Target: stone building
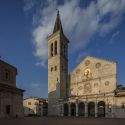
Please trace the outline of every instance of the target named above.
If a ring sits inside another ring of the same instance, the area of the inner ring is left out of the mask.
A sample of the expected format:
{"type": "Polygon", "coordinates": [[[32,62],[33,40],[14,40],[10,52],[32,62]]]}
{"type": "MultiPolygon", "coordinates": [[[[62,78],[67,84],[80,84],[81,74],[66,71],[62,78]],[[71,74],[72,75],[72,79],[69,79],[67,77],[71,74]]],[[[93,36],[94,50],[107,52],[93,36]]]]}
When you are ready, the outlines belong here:
{"type": "Polygon", "coordinates": [[[1,60],[0,61],[0,118],[9,117],[22,117],[23,115],[23,94],[24,90],[22,90],[16,87],[16,81],[17,69],[13,66],[1,60]]]}
{"type": "Polygon", "coordinates": [[[48,114],[50,115],[61,116],[73,116],[96,117],[125,117],[125,88],[117,84],[117,66],[116,62],[114,62],[89,56],[88,56],[76,66],[76,67],[68,76],[68,45],[69,41],[65,35],[64,34],[60,18],[59,12],[58,11],[57,15],[53,32],[48,38],[48,114]]]}
{"type": "Polygon", "coordinates": [[[28,97],[30,98],[25,98],[23,101],[24,112],[24,116],[46,116],[48,112],[48,100],[44,98],[32,97],[28,97]]]}

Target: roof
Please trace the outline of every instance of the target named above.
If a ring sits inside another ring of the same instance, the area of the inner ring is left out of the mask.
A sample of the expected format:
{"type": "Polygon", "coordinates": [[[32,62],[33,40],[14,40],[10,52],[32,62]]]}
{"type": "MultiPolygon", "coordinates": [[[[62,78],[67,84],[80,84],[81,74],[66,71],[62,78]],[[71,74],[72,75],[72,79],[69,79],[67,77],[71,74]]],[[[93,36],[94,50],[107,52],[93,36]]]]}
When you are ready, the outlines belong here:
{"type": "Polygon", "coordinates": [[[63,34],[63,31],[61,21],[59,13],[59,9],[57,12],[57,15],[54,27],[53,32],[54,33],[60,30],[63,34]]]}
{"type": "Polygon", "coordinates": [[[11,67],[15,69],[16,70],[18,69],[14,66],[0,59],[0,63],[2,63],[11,67]]]}
{"type": "Polygon", "coordinates": [[[35,97],[26,97],[28,98],[24,98],[24,100],[30,99],[41,100],[49,100],[47,98],[35,97]]]}
{"type": "Polygon", "coordinates": [[[91,58],[100,60],[105,61],[111,63],[117,63],[114,61],[110,61],[102,58],[98,58],[93,56],[87,56],[81,60],[79,64],[77,64],[77,65],[70,73],[70,74],[76,69],[77,69],[78,66],[87,58],[91,58]]]}
{"type": "Polygon", "coordinates": [[[65,35],[63,31],[63,30],[60,17],[59,10],[57,12],[57,16],[55,21],[54,30],[53,28],[53,33],[47,37],[48,39],[54,36],[55,35],[59,34],[58,33],[62,35],[65,40],[69,43],[69,41],[67,37],[65,35]]]}
{"type": "Polygon", "coordinates": [[[26,91],[25,90],[17,88],[18,87],[15,87],[1,83],[0,84],[0,91],[3,91],[5,89],[9,91],[22,92],[26,91]]]}

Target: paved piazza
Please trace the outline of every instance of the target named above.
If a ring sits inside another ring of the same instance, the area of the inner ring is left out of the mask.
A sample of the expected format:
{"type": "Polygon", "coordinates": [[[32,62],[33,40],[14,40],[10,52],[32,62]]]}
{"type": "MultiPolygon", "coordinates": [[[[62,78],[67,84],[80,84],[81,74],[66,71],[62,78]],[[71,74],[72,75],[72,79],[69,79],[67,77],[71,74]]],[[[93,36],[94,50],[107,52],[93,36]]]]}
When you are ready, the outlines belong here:
{"type": "Polygon", "coordinates": [[[98,118],[90,118],[74,117],[26,117],[28,118],[12,119],[1,119],[0,121],[0,125],[125,125],[125,119],[114,119],[98,118]]]}

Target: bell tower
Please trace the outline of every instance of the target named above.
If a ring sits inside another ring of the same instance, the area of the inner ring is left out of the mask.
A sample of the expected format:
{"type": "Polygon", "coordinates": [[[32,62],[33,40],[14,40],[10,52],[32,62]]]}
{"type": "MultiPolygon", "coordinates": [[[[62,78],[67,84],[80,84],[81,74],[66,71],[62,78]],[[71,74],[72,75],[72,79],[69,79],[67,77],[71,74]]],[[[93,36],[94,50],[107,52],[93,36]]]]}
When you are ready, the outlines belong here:
{"type": "Polygon", "coordinates": [[[68,75],[68,45],[69,41],[66,37],[63,32],[63,30],[60,17],[59,11],[57,11],[57,15],[54,27],[53,32],[48,38],[48,115],[57,115],[59,114],[58,101],[59,99],[63,99],[66,98],[67,93],[66,88],[67,88],[67,84],[68,80],[67,81],[68,75]]]}

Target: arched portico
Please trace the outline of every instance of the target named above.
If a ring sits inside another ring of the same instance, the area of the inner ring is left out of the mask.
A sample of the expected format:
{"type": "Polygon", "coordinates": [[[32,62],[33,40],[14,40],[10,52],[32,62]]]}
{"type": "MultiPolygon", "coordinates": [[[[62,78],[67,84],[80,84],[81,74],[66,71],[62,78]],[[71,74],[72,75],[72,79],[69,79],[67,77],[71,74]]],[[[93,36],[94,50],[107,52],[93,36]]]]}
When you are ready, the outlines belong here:
{"type": "Polygon", "coordinates": [[[105,102],[104,101],[100,101],[99,103],[98,101],[98,117],[105,117],[105,102]]]}
{"type": "Polygon", "coordinates": [[[68,109],[69,111],[68,105],[66,102],[64,105],[64,116],[68,116],[68,109]]]}
{"type": "Polygon", "coordinates": [[[75,103],[71,103],[70,107],[71,105],[71,116],[76,116],[76,104],[75,103]]]}
{"type": "Polygon", "coordinates": [[[95,115],[95,103],[93,102],[89,102],[88,105],[88,116],[90,117],[94,117],[95,115]]]}
{"type": "Polygon", "coordinates": [[[85,104],[82,102],[80,102],[78,106],[78,115],[81,116],[85,116],[85,104]]]}

